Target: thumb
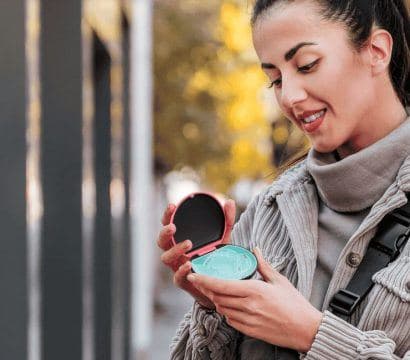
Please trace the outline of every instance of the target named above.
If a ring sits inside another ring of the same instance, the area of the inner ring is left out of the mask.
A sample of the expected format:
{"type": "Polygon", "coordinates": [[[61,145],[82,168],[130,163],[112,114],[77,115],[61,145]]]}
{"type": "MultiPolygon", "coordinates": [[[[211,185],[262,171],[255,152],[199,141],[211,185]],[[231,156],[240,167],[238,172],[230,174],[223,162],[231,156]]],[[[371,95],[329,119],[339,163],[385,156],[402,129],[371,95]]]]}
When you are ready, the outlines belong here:
{"type": "Polygon", "coordinates": [[[263,278],[266,282],[273,283],[275,278],[275,271],[270,265],[263,257],[262,253],[258,247],[256,247],[253,251],[256,257],[258,262],[258,266],[257,271],[261,274],[263,278]]]}

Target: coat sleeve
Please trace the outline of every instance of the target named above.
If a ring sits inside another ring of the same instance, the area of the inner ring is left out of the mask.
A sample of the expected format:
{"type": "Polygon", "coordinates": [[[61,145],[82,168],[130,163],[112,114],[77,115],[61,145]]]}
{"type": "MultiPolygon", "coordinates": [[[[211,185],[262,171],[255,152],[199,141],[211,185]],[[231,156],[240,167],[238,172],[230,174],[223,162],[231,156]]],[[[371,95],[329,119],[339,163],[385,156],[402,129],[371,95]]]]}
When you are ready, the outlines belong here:
{"type": "MultiPolygon", "coordinates": [[[[216,312],[205,309],[195,302],[191,310],[184,318],[180,324],[176,334],[170,345],[171,353],[170,359],[175,360],[218,359],[222,360],[237,359],[236,352],[238,342],[240,337],[240,333],[226,323],[222,316],[216,312]]],[[[231,235],[231,243],[247,247],[249,243],[252,231],[253,220],[258,207],[263,200],[265,191],[254,198],[235,225],[231,235]]]]}
{"type": "Polygon", "coordinates": [[[403,358],[394,355],[396,345],[394,341],[388,337],[384,332],[379,330],[363,331],[357,328],[326,310],[322,321],[311,348],[306,355],[301,357],[305,360],[323,360],[334,359],[357,360],[377,359],[378,360],[410,360],[410,350],[407,351],[403,358]]]}

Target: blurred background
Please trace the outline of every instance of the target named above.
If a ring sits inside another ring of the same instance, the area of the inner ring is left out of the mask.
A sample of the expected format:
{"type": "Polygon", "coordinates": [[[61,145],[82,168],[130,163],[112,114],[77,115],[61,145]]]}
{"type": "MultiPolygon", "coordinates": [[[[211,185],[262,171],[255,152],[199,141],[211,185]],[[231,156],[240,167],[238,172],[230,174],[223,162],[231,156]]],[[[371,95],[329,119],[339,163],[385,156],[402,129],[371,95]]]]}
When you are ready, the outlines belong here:
{"type": "Polygon", "coordinates": [[[274,179],[280,166],[308,145],[306,139],[284,119],[274,101],[274,94],[261,70],[252,47],[249,21],[253,0],[12,0],[0,2],[0,96],[1,239],[0,246],[0,358],[10,360],[75,360],[167,359],[169,344],[183,315],[191,307],[192,299],[172,286],[172,273],[161,264],[156,242],[163,210],[169,202],[176,203],[188,193],[200,190],[213,192],[222,198],[235,198],[239,215],[254,195],[274,179]]]}

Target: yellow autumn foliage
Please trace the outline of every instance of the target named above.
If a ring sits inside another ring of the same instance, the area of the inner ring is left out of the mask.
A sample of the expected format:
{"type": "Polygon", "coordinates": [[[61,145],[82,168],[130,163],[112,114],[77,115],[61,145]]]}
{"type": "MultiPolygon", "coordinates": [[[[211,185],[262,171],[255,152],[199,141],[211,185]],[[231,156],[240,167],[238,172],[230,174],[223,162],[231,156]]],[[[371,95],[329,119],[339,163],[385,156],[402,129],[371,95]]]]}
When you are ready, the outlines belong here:
{"type": "Polygon", "coordinates": [[[226,82],[231,85],[224,91],[229,95],[229,99],[223,103],[220,109],[220,113],[224,119],[229,130],[242,132],[249,131],[251,127],[257,127],[261,126],[267,128],[266,115],[258,95],[264,80],[263,74],[257,66],[253,65],[248,65],[244,68],[236,68],[228,74],[226,82]]]}
{"type": "Polygon", "coordinates": [[[221,191],[227,191],[232,184],[242,178],[259,178],[273,171],[271,163],[271,147],[266,145],[271,140],[271,130],[262,100],[261,92],[266,83],[266,78],[259,66],[256,55],[251,58],[240,55],[252,51],[251,32],[248,13],[246,8],[233,1],[224,1],[221,6],[220,17],[219,40],[224,43],[223,49],[218,54],[218,59],[221,63],[222,72],[218,74],[210,82],[208,78],[209,91],[219,100],[217,108],[220,119],[231,141],[229,154],[225,160],[218,163],[218,166],[207,164],[206,171],[208,179],[219,186],[221,191]]]}
{"type": "Polygon", "coordinates": [[[288,128],[284,125],[282,125],[277,127],[273,130],[272,137],[275,144],[279,144],[281,145],[286,143],[289,137],[289,132],[288,128]]]}
{"type": "Polygon", "coordinates": [[[199,69],[190,80],[185,90],[185,96],[189,98],[191,98],[202,91],[210,90],[212,78],[209,72],[205,69],[199,69]]]}
{"type": "Polygon", "coordinates": [[[261,169],[269,164],[267,162],[268,158],[258,149],[253,140],[248,138],[241,138],[234,142],[231,148],[231,156],[229,165],[232,173],[237,177],[243,177],[244,173],[251,177],[257,176],[261,173],[261,169]]]}
{"type": "MultiPolygon", "coordinates": [[[[191,78],[184,91],[185,98],[192,99],[204,92],[210,94],[216,102],[216,109],[222,135],[229,145],[229,152],[219,159],[207,161],[202,168],[203,174],[207,182],[216,190],[226,193],[233,184],[242,178],[251,178],[258,179],[272,172],[271,158],[272,150],[270,145],[272,140],[272,133],[261,94],[266,85],[266,77],[261,70],[252,44],[248,10],[245,4],[233,1],[223,1],[220,6],[219,25],[215,32],[217,39],[222,45],[215,58],[217,71],[205,67],[197,70],[191,78]]],[[[190,137],[194,133],[190,127],[184,130],[190,137]]]]}
{"type": "Polygon", "coordinates": [[[220,22],[219,35],[228,50],[235,52],[239,52],[247,50],[251,43],[251,34],[249,30],[249,19],[243,8],[242,8],[231,2],[223,2],[221,6],[220,15],[220,22]]]}

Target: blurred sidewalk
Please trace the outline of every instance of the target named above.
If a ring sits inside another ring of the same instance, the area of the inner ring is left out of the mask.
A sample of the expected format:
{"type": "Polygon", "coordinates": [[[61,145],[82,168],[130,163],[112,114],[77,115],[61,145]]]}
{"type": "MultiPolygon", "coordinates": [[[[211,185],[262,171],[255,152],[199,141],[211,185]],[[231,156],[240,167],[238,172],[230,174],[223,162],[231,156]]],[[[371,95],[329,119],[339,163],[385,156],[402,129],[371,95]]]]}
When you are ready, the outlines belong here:
{"type": "Polygon", "coordinates": [[[181,290],[176,288],[171,281],[164,285],[160,290],[156,298],[156,306],[154,318],[152,343],[150,355],[152,360],[165,360],[169,359],[169,347],[172,338],[175,334],[178,326],[184,315],[189,310],[192,305],[193,301],[192,297],[185,293],[181,290]]]}

